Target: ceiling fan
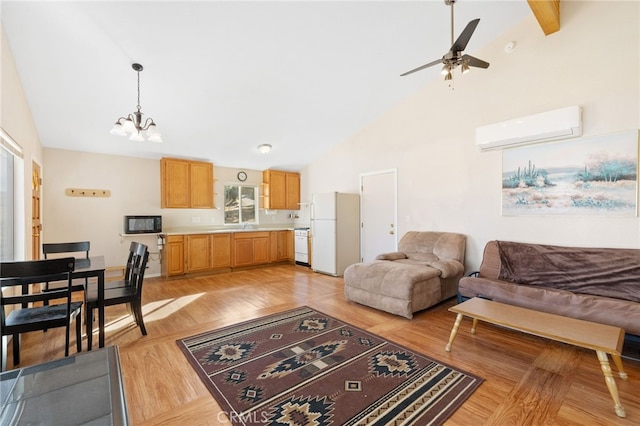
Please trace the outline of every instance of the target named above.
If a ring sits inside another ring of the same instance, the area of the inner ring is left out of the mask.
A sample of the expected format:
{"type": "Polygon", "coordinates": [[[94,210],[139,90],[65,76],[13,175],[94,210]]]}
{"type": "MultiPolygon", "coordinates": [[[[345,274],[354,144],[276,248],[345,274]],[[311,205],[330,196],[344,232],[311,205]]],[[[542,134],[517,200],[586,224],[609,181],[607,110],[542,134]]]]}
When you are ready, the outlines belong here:
{"type": "Polygon", "coordinates": [[[480,20],[479,18],[473,20],[469,22],[463,31],[454,43],[454,4],[457,0],[444,0],[445,5],[451,6],[451,49],[441,58],[404,73],[400,76],[404,76],[441,63],[443,64],[442,73],[445,77],[445,81],[452,80],[452,72],[456,67],[461,66],[462,75],[470,70],[470,67],[489,68],[489,63],[474,57],[463,53],[468,43],[480,20]]]}

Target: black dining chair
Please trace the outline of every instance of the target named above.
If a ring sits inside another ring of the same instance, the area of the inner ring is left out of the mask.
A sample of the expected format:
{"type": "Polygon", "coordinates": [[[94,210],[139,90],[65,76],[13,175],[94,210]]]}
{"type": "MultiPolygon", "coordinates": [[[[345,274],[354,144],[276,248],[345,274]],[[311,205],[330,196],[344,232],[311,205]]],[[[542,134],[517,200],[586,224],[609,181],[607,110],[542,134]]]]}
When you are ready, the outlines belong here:
{"type": "MultiPolygon", "coordinates": [[[[80,259],[83,255],[85,259],[89,259],[90,243],[89,241],[80,241],[78,242],[52,243],[43,243],[42,248],[43,254],[45,259],[73,256],[80,259]]],[[[73,281],[72,291],[84,291],[88,284],[88,278],[80,278],[73,281]]],[[[59,284],[47,282],[44,287],[44,291],[49,291],[49,287],[54,287],[59,284]]]]}
{"type": "MultiPolygon", "coordinates": [[[[133,317],[136,323],[140,328],[142,335],[148,335],[144,324],[142,310],[142,291],[144,276],[149,256],[148,247],[143,244],[136,243],[136,249],[131,255],[131,260],[127,264],[132,266],[129,275],[129,279],[122,280],[109,283],[110,287],[105,286],[104,297],[104,305],[107,306],[126,304],[129,312],[133,317]]],[[[93,311],[98,308],[98,296],[97,289],[90,289],[85,292],[86,316],[85,320],[88,348],[92,348],[93,316],[93,311]]]]}
{"type": "MultiPolygon", "coordinates": [[[[76,335],[77,351],[80,352],[82,340],[81,319],[82,302],[72,302],[71,298],[72,290],[71,272],[75,269],[75,257],[67,258],[0,263],[0,286],[4,289],[10,287],[9,291],[0,291],[0,315],[2,336],[13,336],[13,366],[20,364],[20,341],[22,333],[59,327],[65,327],[65,356],[69,356],[70,327],[71,323],[75,318],[76,324],[76,335]],[[30,292],[31,285],[48,281],[66,281],[66,286],[43,292],[30,292]],[[13,308],[6,316],[5,312],[9,308],[13,308]],[[44,305],[45,300],[48,304],[44,305]]],[[[5,366],[4,352],[2,350],[0,365],[5,366]]]]}
{"type": "Polygon", "coordinates": [[[132,241],[130,245],[128,257],[125,267],[121,269],[122,273],[122,279],[114,280],[105,282],[105,290],[112,288],[124,287],[128,286],[131,278],[132,270],[134,269],[136,262],[138,262],[147,246],[138,242],[132,241]]]}

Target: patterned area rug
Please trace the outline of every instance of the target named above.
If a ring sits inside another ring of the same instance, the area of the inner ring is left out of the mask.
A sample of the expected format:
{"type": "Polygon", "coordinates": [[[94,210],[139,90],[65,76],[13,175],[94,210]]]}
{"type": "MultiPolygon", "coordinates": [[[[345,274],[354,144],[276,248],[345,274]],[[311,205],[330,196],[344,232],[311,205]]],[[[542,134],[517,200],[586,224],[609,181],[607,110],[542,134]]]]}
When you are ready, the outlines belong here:
{"type": "Polygon", "coordinates": [[[230,326],[177,341],[179,346],[233,424],[238,425],[424,425],[440,425],[471,395],[483,379],[431,359],[346,323],[307,307],[296,309],[230,326]]]}

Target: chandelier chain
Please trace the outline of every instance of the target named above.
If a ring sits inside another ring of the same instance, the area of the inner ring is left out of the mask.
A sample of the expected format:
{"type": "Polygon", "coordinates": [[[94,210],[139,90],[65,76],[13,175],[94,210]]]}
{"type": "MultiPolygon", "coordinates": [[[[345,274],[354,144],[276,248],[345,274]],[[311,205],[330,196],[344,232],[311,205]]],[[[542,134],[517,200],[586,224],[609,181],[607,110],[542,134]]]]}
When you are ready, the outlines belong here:
{"type": "Polygon", "coordinates": [[[141,110],[140,93],[140,73],[143,69],[143,66],[137,63],[133,63],[132,67],[137,73],[137,109],[132,113],[118,119],[111,130],[112,134],[120,136],[130,136],[130,140],[139,141],[144,141],[146,137],[149,141],[162,143],[161,133],[157,130],[155,122],[149,116],[143,123],[143,114],[141,110]]]}
{"type": "Polygon", "coordinates": [[[137,71],[137,108],[139,112],[141,110],[140,99],[140,71],[137,71]]]}

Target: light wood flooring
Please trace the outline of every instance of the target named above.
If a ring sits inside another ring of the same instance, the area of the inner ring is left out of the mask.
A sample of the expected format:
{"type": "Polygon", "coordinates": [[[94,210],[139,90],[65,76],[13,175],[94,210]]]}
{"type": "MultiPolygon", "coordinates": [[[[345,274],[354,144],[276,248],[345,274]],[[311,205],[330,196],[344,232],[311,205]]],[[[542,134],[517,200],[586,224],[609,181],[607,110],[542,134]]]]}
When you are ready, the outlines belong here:
{"type": "MultiPolygon", "coordinates": [[[[343,293],[343,280],[311,272],[308,268],[291,265],[277,265],[263,268],[184,279],[146,278],[144,290],[144,312],[148,335],[143,337],[122,307],[108,307],[106,345],[118,345],[130,419],[132,425],[208,425],[229,424],[215,401],[188,363],[176,344],[177,339],[235,323],[300,306],[306,305],[399,343],[411,349],[484,378],[484,383],[446,423],[452,425],[640,425],[640,362],[623,359],[629,381],[616,380],[626,418],[617,417],[595,353],[482,323],[476,335],[469,334],[471,320],[464,319],[451,352],[444,350],[456,315],[446,309],[457,302],[453,299],[417,314],[412,321],[345,301],[343,293]]],[[[23,336],[22,367],[62,357],[64,341],[62,329],[30,333],[23,336]]],[[[72,340],[71,353],[75,353],[75,344],[72,340]]],[[[12,366],[11,354],[7,366],[12,366]]]]}

